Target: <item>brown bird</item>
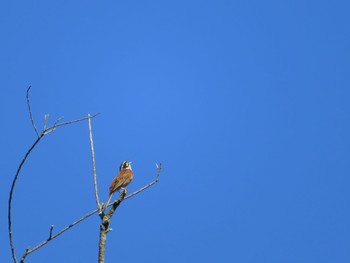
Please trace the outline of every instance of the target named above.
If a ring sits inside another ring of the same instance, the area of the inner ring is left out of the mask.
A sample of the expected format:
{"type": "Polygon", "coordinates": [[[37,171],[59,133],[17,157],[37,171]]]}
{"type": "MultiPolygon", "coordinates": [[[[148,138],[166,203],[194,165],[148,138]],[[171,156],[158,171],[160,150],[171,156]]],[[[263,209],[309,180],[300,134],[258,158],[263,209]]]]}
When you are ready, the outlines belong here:
{"type": "Polygon", "coordinates": [[[103,210],[105,210],[114,192],[119,190],[120,189],[125,190],[127,193],[127,188],[123,188],[126,186],[132,181],[133,177],[133,172],[131,166],[131,162],[125,161],[121,163],[118,175],[114,178],[110,186],[108,199],[105,205],[104,206],[103,210]]]}

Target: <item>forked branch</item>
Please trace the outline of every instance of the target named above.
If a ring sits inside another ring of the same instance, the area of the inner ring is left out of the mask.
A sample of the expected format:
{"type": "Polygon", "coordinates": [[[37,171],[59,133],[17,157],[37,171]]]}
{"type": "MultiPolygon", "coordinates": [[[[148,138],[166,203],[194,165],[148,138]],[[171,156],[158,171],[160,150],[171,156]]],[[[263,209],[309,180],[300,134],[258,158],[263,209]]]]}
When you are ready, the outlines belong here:
{"type": "Polygon", "coordinates": [[[125,190],[120,194],[118,199],[111,204],[112,208],[105,214],[101,211],[101,205],[99,201],[97,184],[96,167],[93,142],[92,136],[91,119],[97,116],[97,114],[91,116],[90,114],[86,117],[65,122],[61,122],[63,117],[57,119],[52,126],[48,126],[49,115],[45,115],[44,120],[44,126],[41,134],[36,127],[31,109],[29,93],[31,86],[27,90],[27,101],[30,118],[33,128],[38,138],[35,141],[24,156],[13,179],[10,191],[8,205],[8,226],[10,245],[13,259],[15,263],[18,263],[16,256],[12,230],[12,202],[15,186],[22,168],[28,157],[32,151],[44,136],[56,130],[58,127],[72,124],[86,120],[88,120],[89,127],[91,154],[92,152],[92,163],[94,180],[95,196],[97,205],[97,209],[83,216],[74,222],[54,234],[54,226],[52,225],[49,230],[49,235],[47,239],[32,248],[27,248],[22,257],[20,262],[24,263],[27,256],[47,244],[52,240],[61,235],[65,232],[94,214],[98,212],[102,220],[101,227],[105,228],[100,234],[106,235],[109,230],[108,226],[111,219],[118,206],[124,201],[145,190],[159,181],[162,165],[163,164],[156,164],[157,170],[157,177],[151,182],[138,190],[127,196],[125,190]]]}
{"type": "MultiPolygon", "coordinates": [[[[16,256],[14,243],[13,239],[12,222],[12,201],[14,192],[18,178],[22,168],[28,157],[32,151],[44,136],[45,136],[56,129],[58,127],[75,123],[83,121],[89,118],[94,118],[97,114],[90,116],[61,123],[59,123],[62,118],[57,119],[53,125],[49,127],[46,127],[48,119],[48,115],[45,115],[45,120],[44,127],[41,133],[39,133],[36,127],[31,109],[29,92],[31,87],[29,87],[26,93],[28,109],[30,117],[31,122],[34,130],[38,137],[26,153],[23,158],[19,165],[11,185],[8,203],[8,226],[9,238],[12,255],[13,261],[16,263],[18,262],[16,256]]],[[[30,253],[34,250],[27,249],[26,255],[30,253]]],[[[52,238],[52,230],[51,228],[50,241],[52,238]]],[[[20,261],[23,262],[25,257],[20,261]]]]}

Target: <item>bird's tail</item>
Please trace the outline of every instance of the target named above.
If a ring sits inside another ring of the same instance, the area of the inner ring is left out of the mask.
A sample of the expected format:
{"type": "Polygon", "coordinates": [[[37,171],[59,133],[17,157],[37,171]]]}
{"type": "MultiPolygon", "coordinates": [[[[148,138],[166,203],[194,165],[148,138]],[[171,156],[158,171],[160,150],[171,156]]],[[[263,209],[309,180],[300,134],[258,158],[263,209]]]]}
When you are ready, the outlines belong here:
{"type": "Polygon", "coordinates": [[[112,197],[112,194],[110,194],[107,201],[104,205],[103,208],[103,210],[104,212],[107,207],[112,197]]]}

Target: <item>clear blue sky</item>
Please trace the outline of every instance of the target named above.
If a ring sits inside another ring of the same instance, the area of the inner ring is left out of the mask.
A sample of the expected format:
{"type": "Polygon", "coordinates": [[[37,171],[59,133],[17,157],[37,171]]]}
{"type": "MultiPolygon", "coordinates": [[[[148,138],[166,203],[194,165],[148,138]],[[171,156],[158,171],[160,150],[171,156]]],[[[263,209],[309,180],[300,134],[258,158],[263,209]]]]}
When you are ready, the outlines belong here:
{"type": "MultiPolygon", "coordinates": [[[[122,204],[112,221],[113,232],[108,234],[106,262],[144,262],[148,263],[209,262],[271,263],[350,262],[350,191],[350,117],[350,5],[348,1],[136,1],[108,1],[3,1],[0,5],[0,107],[2,120],[0,142],[2,150],[0,232],[1,262],[11,262],[7,230],[7,202],[11,181],[22,157],[35,138],[28,115],[25,94],[27,87],[32,84],[31,101],[37,126],[42,127],[44,114],[49,113],[51,122],[62,115],[68,120],[85,116],[89,113],[102,113],[93,122],[99,188],[101,199],[105,200],[110,183],[124,158],[132,161],[135,177],[128,190],[133,191],[153,180],[156,174],[155,162],[163,161],[164,167],[160,183],[122,204]]],[[[13,201],[14,237],[18,258],[28,246],[33,246],[47,238],[50,225],[54,224],[57,231],[95,208],[87,123],[59,129],[45,138],[30,156],[20,176],[13,201]]],[[[99,216],[93,216],[29,257],[26,262],[97,262],[99,216]]]]}

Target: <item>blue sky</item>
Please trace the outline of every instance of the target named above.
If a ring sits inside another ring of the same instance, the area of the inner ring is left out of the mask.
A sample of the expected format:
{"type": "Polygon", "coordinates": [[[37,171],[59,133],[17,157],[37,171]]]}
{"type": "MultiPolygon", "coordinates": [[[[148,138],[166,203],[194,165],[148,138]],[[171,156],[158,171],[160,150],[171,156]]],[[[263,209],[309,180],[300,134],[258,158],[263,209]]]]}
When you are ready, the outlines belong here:
{"type": "MultiPolygon", "coordinates": [[[[93,122],[99,191],[102,201],[107,198],[109,185],[122,161],[132,160],[135,177],[128,190],[134,191],[153,180],[156,175],[155,163],[162,161],[164,166],[160,183],[122,204],[112,221],[107,241],[106,262],[273,262],[350,262],[349,160],[350,154],[349,98],[350,32],[349,3],[345,1],[156,1],[14,1],[0,4],[0,67],[2,127],[0,141],[2,148],[1,204],[1,262],[12,262],[7,231],[7,200],[12,179],[23,155],[36,138],[27,113],[25,90],[32,84],[31,101],[37,126],[42,128],[44,115],[49,112],[51,123],[61,115],[67,120],[83,117],[90,113],[101,113],[93,122]]],[[[18,258],[27,246],[33,246],[47,238],[50,226],[55,225],[54,233],[95,208],[87,122],[59,129],[45,137],[29,158],[20,175],[13,203],[13,232],[18,258]]],[[[97,262],[99,216],[93,216],[27,258],[27,262],[97,262]]]]}

